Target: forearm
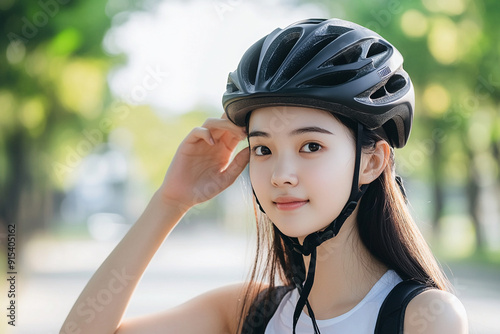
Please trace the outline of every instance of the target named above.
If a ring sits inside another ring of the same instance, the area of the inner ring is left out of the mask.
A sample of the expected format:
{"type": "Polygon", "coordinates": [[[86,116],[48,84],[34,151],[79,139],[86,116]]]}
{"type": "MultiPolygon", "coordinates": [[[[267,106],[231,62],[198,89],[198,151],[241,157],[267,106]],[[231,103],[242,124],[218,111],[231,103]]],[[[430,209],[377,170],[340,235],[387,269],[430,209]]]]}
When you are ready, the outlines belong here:
{"type": "Polygon", "coordinates": [[[69,314],[61,330],[60,334],[107,333],[114,333],[118,327],[133,291],[150,261],[167,236],[186,212],[173,204],[168,205],[162,202],[159,195],[155,194],[142,215],[99,268],[82,292],[69,314]]]}

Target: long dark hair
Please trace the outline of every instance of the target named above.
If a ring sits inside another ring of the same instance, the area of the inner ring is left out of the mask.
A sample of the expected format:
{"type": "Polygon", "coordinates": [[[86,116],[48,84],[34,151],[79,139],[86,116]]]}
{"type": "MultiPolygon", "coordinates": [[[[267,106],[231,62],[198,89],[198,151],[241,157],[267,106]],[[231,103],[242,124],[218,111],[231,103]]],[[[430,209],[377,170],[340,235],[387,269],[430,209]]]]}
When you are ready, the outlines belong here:
{"type": "MultiPolygon", "coordinates": [[[[395,166],[392,148],[389,161],[385,169],[378,178],[371,183],[360,201],[358,205],[357,230],[364,246],[373,256],[390,269],[394,270],[402,279],[413,279],[441,290],[450,291],[451,285],[434,257],[429,247],[410,214],[406,200],[395,178],[395,166]]],[[[254,205],[257,224],[257,249],[253,267],[243,300],[238,327],[238,334],[254,299],[265,284],[267,288],[264,292],[263,298],[268,298],[277,285],[294,286],[291,266],[303,266],[303,260],[302,255],[289,249],[284,243],[269,218],[254,205]]],[[[362,147],[364,151],[369,151],[374,149],[377,142],[385,139],[380,131],[372,131],[364,129],[362,138],[362,147]]],[[[349,119],[335,116],[341,122],[350,129],[353,136],[356,123],[349,119]]]]}

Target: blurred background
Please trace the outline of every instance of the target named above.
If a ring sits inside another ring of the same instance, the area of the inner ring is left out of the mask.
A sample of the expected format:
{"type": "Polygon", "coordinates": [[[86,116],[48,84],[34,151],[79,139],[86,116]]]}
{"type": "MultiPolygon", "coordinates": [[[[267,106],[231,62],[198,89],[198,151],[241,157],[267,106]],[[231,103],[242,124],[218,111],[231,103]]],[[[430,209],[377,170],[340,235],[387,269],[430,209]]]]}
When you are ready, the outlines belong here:
{"type": "MultiPolygon", "coordinates": [[[[179,143],[194,126],[201,125],[205,118],[222,115],[221,100],[228,72],[234,70],[242,54],[251,44],[274,29],[308,17],[337,17],[353,21],[376,31],[393,43],[401,52],[416,88],[417,106],[412,134],[408,145],[397,153],[397,170],[405,180],[414,216],[449,276],[469,314],[471,333],[500,333],[500,291],[500,87],[500,2],[493,0],[373,0],[349,1],[147,0],[49,0],[29,1],[0,0],[0,255],[0,265],[7,276],[7,225],[16,224],[16,327],[8,326],[5,314],[0,317],[0,333],[56,333],[88,279],[143,210],[153,192],[159,186],[179,143]]],[[[245,278],[252,257],[253,213],[247,176],[243,175],[225,193],[191,210],[153,260],[131,302],[127,316],[163,310],[205,290],[245,278]]],[[[8,282],[0,279],[1,310],[7,307],[8,282]]]]}

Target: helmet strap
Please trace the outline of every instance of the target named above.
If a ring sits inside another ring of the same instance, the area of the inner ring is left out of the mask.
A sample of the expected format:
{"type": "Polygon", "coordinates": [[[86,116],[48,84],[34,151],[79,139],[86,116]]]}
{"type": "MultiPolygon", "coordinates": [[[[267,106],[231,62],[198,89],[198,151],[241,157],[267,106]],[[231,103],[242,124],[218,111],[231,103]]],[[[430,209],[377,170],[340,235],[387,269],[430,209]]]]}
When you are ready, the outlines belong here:
{"type": "MultiPolygon", "coordinates": [[[[356,208],[359,201],[367,189],[369,184],[359,186],[359,175],[361,156],[363,125],[358,122],[356,132],[356,152],[354,173],[350,196],[348,201],[337,218],[330,223],[325,229],[309,234],[301,245],[297,238],[290,237],[284,234],[275,226],[276,230],[288,248],[304,256],[311,256],[308,271],[304,282],[305,268],[303,261],[301,266],[292,265],[293,277],[294,282],[299,292],[300,296],[295,308],[293,320],[293,334],[295,334],[296,326],[301,313],[304,307],[307,307],[309,315],[311,319],[315,334],[320,334],[315,318],[314,313],[308,301],[308,297],[312,288],[314,280],[317,252],[317,247],[326,241],[336,236],[339,232],[343,224],[356,208]]],[[[262,212],[265,213],[258,199],[252,185],[252,190],[257,204],[262,212]]]]}

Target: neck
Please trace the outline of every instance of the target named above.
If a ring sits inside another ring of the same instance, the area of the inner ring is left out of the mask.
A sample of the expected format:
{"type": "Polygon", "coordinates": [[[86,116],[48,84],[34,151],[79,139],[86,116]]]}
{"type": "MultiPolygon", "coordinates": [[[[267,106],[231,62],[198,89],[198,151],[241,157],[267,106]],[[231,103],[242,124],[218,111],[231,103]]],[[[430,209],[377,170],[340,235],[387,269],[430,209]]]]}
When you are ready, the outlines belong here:
{"type": "MultiPolygon", "coordinates": [[[[347,312],[360,302],[373,286],[387,270],[387,267],[374,258],[363,245],[359,237],[355,222],[355,213],[347,220],[337,236],[325,242],[317,248],[317,255],[315,277],[313,285],[308,299],[317,319],[329,319],[347,312]]],[[[306,271],[309,264],[310,256],[304,256],[306,271]]]]}

